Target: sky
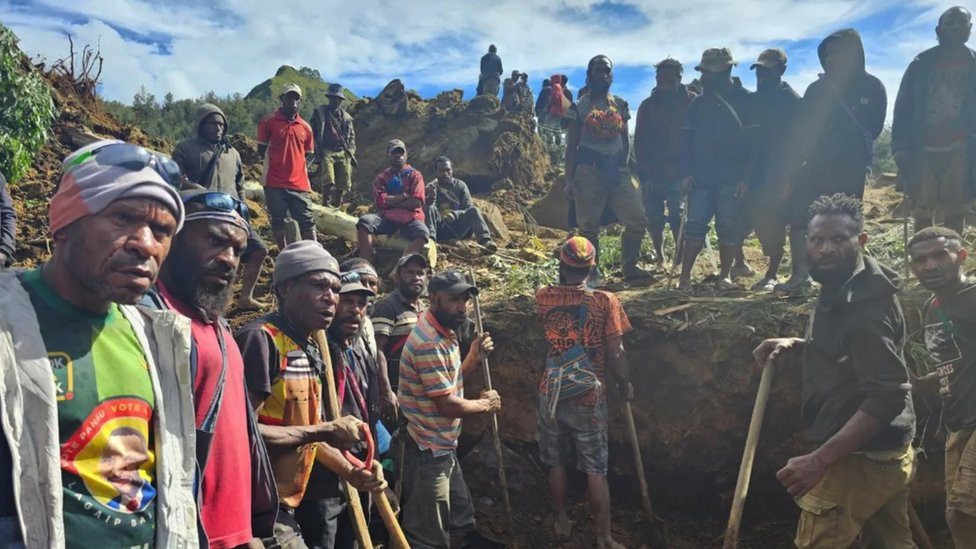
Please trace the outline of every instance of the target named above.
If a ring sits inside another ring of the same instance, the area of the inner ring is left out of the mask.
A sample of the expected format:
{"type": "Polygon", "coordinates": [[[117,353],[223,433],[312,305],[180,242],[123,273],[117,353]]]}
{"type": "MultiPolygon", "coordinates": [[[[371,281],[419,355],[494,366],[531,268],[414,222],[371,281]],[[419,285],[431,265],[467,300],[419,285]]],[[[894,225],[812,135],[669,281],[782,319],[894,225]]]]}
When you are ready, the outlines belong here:
{"type": "Polygon", "coordinates": [[[427,98],[449,89],[463,89],[466,99],[474,95],[480,57],[491,43],[496,44],[507,74],[514,69],[528,73],[530,86],[537,92],[543,79],[555,72],[567,74],[572,90],[583,84],[586,63],[593,55],[606,54],[616,63],[613,90],[635,108],[653,88],[653,64],[670,55],[685,64],[685,81],[690,81],[704,48],[728,46],[739,63],[734,72],[752,90],[756,84],[749,67],[764,48],[783,47],[789,57],[786,79],[800,94],[821,70],[815,49],[823,37],[838,28],[853,27],[862,32],[869,71],[884,81],[889,97],[889,113],[905,68],[915,54],[935,44],[934,28],[940,13],[954,3],[937,0],[820,0],[814,1],[768,0],[601,1],[587,0],[416,0],[296,1],[238,0],[73,0],[0,0],[0,21],[15,31],[25,52],[35,59],[55,60],[67,56],[69,34],[79,50],[83,44],[98,45],[105,60],[98,90],[105,98],[129,103],[142,85],[159,99],[169,91],[177,98],[196,98],[210,91],[220,95],[247,92],[284,65],[313,67],[329,82],[340,82],[360,96],[374,96],[394,77],[427,98]]]}

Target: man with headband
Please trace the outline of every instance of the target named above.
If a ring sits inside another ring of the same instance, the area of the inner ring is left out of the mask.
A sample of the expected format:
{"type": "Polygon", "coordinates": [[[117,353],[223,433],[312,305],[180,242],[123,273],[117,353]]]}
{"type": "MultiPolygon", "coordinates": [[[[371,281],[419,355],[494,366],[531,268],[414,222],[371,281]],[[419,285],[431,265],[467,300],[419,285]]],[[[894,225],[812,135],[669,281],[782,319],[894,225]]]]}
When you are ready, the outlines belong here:
{"type": "Polygon", "coordinates": [[[176,189],[180,170],[170,159],[121,141],[98,141],[66,157],[60,185],[50,204],[50,230],[55,244],[51,259],[33,271],[0,273],[0,416],[0,546],[22,543],[30,547],[83,547],[97,540],[112,546],[196,547],[198,543],[195,517],[193,420],[189,379],[190,329],[188,320],[172,312],[142,310],[133,306],[155,282],[173,238],[184,222],[184,208],[176,189]],[[142,496],[122,506],[117,505],[127,486],[138,487],[142,496]],[[126,463],[125,468],[101,467],[105,461],[126,463]],[[120,444],[121,438],[147,444],[120,444]],[[131,434],[127,437],[111,436],[119,431],[131,434]]]}
{"type": "Polygon", "coordinates": [[[195,190],[181,193],[186,212],[185,227],[174,239],[170,255],[163,266],[154,292],[147,296],[155,307],[173,310],[190,319],[194,352],[191,368],[196,427],[196,456],[202,475],[199,494],[201,535],[213,549],[230,548],[252,544],[260,548],[260,538],[271,536],[277,509],[277,498],[268,455],[246,396],[243,358],[223,315],[233,295],[233,284],[249,239],[248,211],[240,201],[222,192],[195,190]]]}

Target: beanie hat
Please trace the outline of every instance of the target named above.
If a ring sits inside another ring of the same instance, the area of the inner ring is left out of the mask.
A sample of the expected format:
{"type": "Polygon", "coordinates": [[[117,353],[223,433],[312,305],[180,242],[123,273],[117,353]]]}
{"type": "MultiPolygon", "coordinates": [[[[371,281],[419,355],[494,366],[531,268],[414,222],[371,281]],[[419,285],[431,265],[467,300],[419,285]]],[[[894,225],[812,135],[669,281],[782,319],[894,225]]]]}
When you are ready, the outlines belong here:
{"type": "Polygon", "coordinates": [[[588,268],[596,265],[596,250],[592,243],[584,237],[580,236],[575,236],[566,241],[560,250],[560,261],[563,263],[572,267],[583,268],[588,268]]]}
{"type": "MultiPolygon", "coordinates": [[[[109,165],[98,162],[98,151],[106,146],[126,143],[116,140],[101,140],[86,146],[66,157],[63,164],[64,173],[57,191],[51,200],[49,210],[49,227],[52,234],[83,217],[99,213],[117,200],[128,198],[150,198],[162,203],[175,215],[177,222],[177,232],[182,227],[184,219],[183,203],[175,187],[167,182],[153,165],[147,164],[138,169],[123,165],[109,165]]],[[[163,162],[163,157],[142,151],[155,162],[163,162]]],[[[139,146],[129,145],[135,149],[139,146]]]]}
{"type": "Polygon", "coordinates": [[[273,278],[273,285],[277,286],[286,281],[313,271],[325,271],[337,277],[341,276],[338,261],[316,241],[302,240],[288,245],[279,253],[275,263],[273,278]]]}

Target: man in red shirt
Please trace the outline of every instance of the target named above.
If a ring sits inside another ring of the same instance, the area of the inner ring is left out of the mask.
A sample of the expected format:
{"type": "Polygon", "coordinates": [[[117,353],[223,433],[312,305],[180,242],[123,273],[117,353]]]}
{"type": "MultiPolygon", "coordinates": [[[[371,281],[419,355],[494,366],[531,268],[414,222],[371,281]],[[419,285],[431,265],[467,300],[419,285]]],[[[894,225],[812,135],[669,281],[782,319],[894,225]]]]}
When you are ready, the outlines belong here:
{"type": "Polygon", "coordinates": [[[401,236],[411,242],[406,253],[416,253],[422,249],[429,236],[423,211],[425,200],[425,185],[422,174],[407,163],[407,153],[404,142],[396,138],[389,142],[387,151],[390,167],[377,175],[373,182],[373,195],[377,213],[364,215],[357,223],[359,255],[368,261],[372,259],[372,234],[388,235],[399,231],[401,236]]]}
{"type": "Polygon", "coordinates": [[[290,83],[285,85],[279,98],[281,103],[280,109],[260,120],[257,130],[258,152],[264,159],[264,176],[265,198],[270,218],[273,235],[280,251],[285,245],[284,219],[289,215],[298,223],[302,240],[316,240],[314,221],[309,206],[309,197],[311,190],[306,164],[314,155],[314,139],[311,127],[298,113],[302,92],[298,85],[290,83]]]}
{"type": "Polygon", "coordinates": [[[185,227],[174,240],[170,255],[162,267],[156,290],[149,299],[154,305],[171,309],[190,318],[195,360],[192,370],[196,425],[197,461],[203,473],[200,483],[200,518],[210,548],[262,547],[258,538],[271,535],[277,508],[277,497],[265,448],[247,405],[243,362],[239,348],[222,315],[233,295],[232,287],[247,239],[246,205],[224,193],[208,191],[189,191],[181,194],[188,214],[185,227]],[[262,478],[267,482],[254,486],[251,478],[262,478]],[[252,475],[252,471],[263,469],[267,474],[252,475]]]}

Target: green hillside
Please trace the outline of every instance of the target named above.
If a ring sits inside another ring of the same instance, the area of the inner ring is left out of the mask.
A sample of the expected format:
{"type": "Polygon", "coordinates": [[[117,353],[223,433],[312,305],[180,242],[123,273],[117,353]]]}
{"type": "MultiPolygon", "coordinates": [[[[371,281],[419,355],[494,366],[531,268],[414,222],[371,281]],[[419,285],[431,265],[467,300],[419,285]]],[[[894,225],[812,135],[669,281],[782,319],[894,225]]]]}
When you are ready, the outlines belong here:
{"type": "MultiPolygon", "coordinates": [[[[319,105],[325,102],[325,96],[329,83],[324,81],[315,70],[304,67],[300,70],[284,64],[277,71],[274,77],[264,81],[256,86],[246,95],[245,99],[259,99],[264,100],[277,98],[285,84],[290,83],[298,84],[303,92],[303,104],[319,105]]],[[[348,101],[355,101],[359,98],[347,89],[344,90],[345,96],[348,101]]]]}

